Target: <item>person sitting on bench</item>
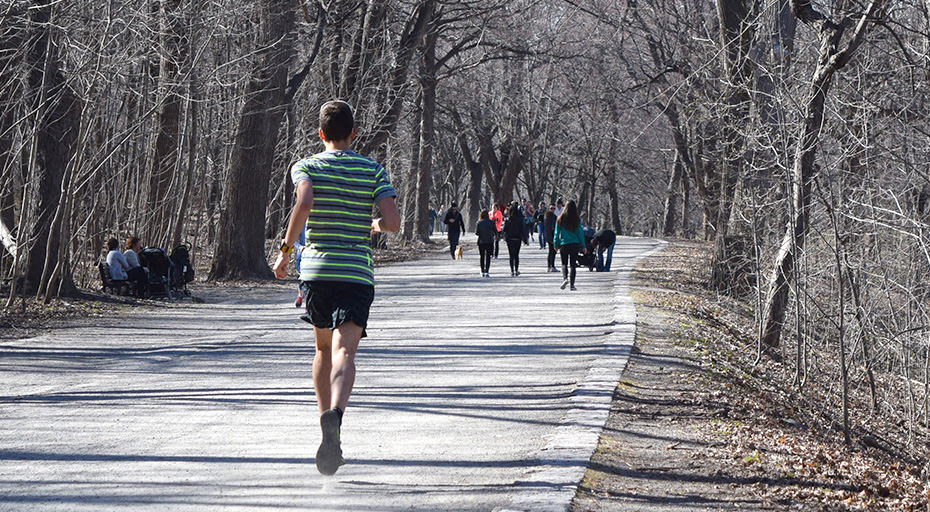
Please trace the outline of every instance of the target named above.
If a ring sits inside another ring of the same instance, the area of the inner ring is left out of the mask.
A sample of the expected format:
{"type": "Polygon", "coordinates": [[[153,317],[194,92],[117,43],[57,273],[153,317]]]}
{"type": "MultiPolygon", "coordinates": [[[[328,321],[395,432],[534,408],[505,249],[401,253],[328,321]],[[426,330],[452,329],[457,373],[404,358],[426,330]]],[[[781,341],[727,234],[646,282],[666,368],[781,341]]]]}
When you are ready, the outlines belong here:
{"type": "Polygon", "coordinates": [[[148,296],[148,278],[147,280],[148,269],[140,265],[138,255],[143,249],[140,237],[132,236],[127,239],[126,245],[126,249],[123,254],[129,266],[129,270],[127,270],[128,279],[139,282],[140,276],[145,284],[144,289],[139,290],[141,296],[148,296]]]}
{"type": "Polygon", "coordinates": [[[147,287],[147,280],[144,271],[141,266],[135,268],[138,270],[133,271],[132,276],[129,275],[130,267],[124,255],[119,251],[119,241],[115,238],[110,238],[107,244],[108,252],[106,260],[110,270],[111,279],[116,280],[131,280],[136,282],[136,290],[140,297],[144,296],[145,291],[147,287]]]}

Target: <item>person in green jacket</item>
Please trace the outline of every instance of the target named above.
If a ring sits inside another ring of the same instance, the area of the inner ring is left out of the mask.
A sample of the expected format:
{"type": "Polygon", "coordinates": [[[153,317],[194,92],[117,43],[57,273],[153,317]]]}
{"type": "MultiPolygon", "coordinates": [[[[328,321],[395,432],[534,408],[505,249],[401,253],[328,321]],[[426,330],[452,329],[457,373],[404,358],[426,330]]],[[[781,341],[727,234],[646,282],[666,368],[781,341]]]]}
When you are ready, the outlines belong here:
{"type": "Polygon", "coordinates": [[[554,248],[560,251],[562,264],[563,282],[559,288],[564,290],[570,284],[570,290],[575,291],[576,268],[579,254],[586,253],[582,226],[575,201],[570,200],[557,219],[554,234],[554,248]]]}

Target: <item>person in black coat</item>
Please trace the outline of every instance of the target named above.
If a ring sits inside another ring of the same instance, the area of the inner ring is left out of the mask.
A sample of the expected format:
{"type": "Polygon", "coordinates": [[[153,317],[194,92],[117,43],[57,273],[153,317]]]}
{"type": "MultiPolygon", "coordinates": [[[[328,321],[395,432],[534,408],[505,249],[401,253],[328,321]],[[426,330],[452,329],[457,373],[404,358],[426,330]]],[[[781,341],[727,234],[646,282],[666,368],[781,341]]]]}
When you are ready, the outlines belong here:
{"type": "Polygon", "coordinates": [[[557,252],[554,246],[554,233],[557,221],[556,210],[556,205],[551,205],[545,216],[544,224],[545,226],[545,235],[548,246],[548,255],[547,260],[549,272],[556,272],[558,271],[555,266],[555,260],[557,252]]]}
{"type": "Polygon", "coordinates": [[[489,277],[489,270],[490,262],[494,247],[494,243],[497,236],[497,232],[495,222],[489,219],[489,211],[485,209],[481,211],[475,232],[478,237],[477,243],[479,251],[480,265],[482,277],[489,277]]]}
{"type": "Polygon", "coordinates": [[[458,212],[456,203],[451,203],[443,221],[443,222],[448,228],[448,237],[450,244],[450,253],[453,259],[455,259],[455,250],[459,243],[460,236],[465,230],[465,225],[461,214],[458,212]]]}
{"type": "Polygon", "coordinates": [[[519,276],[519,255],[521,244],[525,245],[529,245],[527,233],[527,226],[524,215],[520,211],[518,202],[513,202],[509,208],[507,217],[503,225],[502,232],[507,244],[512,277],[519,276]]]}

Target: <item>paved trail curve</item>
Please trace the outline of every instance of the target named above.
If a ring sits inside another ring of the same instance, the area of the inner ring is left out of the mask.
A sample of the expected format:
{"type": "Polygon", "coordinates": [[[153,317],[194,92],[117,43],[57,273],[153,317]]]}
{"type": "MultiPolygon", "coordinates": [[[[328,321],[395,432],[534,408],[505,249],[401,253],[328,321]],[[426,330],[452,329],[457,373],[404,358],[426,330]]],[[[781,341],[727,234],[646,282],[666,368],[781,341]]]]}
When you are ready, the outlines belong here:
{"type": "Polygon", "coordinates": [[[559,291],[560,276],[545,273],[545,253],[532,243],[522,250],[521,276],[511,279],[505,253],[492,262],[491,279],[480,278],[476,251],[467,251],[463,262],[445,256],[379,268],[368,337],[360,345],[356,386],[341,430],[346,463],[332,479],[317,474],[313,458],[320,436],[311,380],[312,331],[297,318],[292,287],[276,286],[244,291],[234,300],[141,312],[0,345],[0,511],[167,511],[342,510],[566,511],[608,414],[610,398],[633,340],[635,315],[625,282],[634,259],[662,245],[656,239],[618,238],[612,273],[578,272],[578,292],[559,291]]]}

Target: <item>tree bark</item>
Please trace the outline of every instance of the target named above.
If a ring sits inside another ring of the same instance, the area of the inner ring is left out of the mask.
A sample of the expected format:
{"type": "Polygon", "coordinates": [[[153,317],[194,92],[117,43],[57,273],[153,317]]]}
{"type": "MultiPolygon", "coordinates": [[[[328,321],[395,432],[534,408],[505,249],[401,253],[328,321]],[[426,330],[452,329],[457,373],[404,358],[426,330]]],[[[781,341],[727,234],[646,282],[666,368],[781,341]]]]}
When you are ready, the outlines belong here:
{"type": "Polygon", "coordinates": [[[225,210],[221,216],[217,247],[209,280],[265,278],[273,277],[265,255],[264,216],[267,207],[271,168],[285,107],[288,67],[294,52],[292,39],[295,26],[295,10],[297,6],[293,0],[262,0],[263,13],[260,28],[263,35],[260,56],[246,89],[246,99],[235,138],[225,190],[225,210]]]}
{"type": "Polygon", "coordinates": [[[180,202],[173,221],[174,225],[170,239],[171,243],[170,247],[176,247],[182,243],[183,231],[188,214],[198,147],[198,103],[196,99],[196,89],[192,86],[189,90],[190,99],[188,101],[188,132],[187,136],[188,158],[184,186],[180,202]]]}
{"type": "Polygon", "coordinates": [[[405,240],[412,240],[416,237],[414,217],[416,211],[415,202],[421,151],[421,137],[420,132],[422,124],[422,92],[417,90],[417,95],[412,102],[414,106],[410,139],[410,165],[403,183],[403,192],[400,196],[401,201],[400,206],[403,213],[402,235],[405,240]]]}

